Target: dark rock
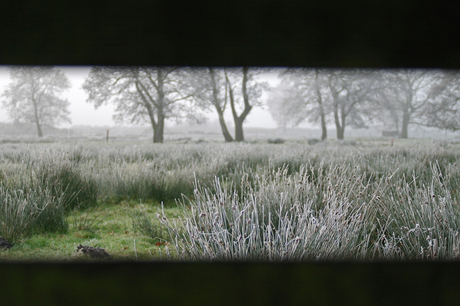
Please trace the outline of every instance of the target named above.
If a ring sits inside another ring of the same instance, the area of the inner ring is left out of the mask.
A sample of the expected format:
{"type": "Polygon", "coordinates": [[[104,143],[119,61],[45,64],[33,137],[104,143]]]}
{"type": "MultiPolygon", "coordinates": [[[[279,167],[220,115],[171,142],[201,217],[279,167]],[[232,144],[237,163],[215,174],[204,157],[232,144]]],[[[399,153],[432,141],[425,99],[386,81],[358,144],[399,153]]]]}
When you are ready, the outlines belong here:
{"type": "Polygon", "coordinates": [[[2,237],[0,237],[0,249],[9,249],[13,246],[12,245],[6,238],[2,237]]]}
{"type": "Polygon", "coordinates": [[[105,250],[101,248],[87,246],[79,245],[77,247],[77,253],[80,253],[88,256],[95,259],[111,259],[111,257],[105,250]]]}

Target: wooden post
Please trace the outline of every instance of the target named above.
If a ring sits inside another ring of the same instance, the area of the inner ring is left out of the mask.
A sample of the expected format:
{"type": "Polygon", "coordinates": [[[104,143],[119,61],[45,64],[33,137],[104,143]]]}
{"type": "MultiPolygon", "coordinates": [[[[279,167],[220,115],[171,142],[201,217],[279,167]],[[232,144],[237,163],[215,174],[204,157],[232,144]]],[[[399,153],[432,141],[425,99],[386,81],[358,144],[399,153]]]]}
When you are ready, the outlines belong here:
{"type": "Polygon", "coordinates": [[[107,128],[106,142],[108,143],[109,139],[109,131],[107,128]]]}

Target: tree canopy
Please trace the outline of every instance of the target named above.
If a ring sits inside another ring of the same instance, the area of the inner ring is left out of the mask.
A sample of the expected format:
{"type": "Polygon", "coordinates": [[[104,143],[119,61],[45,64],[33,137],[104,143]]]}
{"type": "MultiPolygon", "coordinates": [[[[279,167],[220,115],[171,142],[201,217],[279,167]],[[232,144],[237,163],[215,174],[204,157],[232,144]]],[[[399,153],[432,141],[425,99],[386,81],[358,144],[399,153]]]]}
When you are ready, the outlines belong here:
{"type": "Polygon", "coordinates": [[[112,103],[116,105],[114,120],[120,123],[127,122],[131,123],[150,122],[154,132],[153,142],[160,143],[164,142],[164,133],[165,119],[171,118],[177,120],[187,119],[199,122],[205,120],[198,110],[194,97],[196,90],[189,81],[192,70],[187,68],[169,67],[93,67],[82,87],[88,94],[87,102],[93,103],[96,108],[105,103],[112,103]]]}
{"type": "Polygon", "coordinates": [[[10,75],[11,82],[1,96],[3,105],[7,111],[11,119],[20,122],[34,123],[37,128],[38,137],[43,137],[41,126],[44,124],[53,125],[63,122],[71,122],[68,108],[70,104],[68,100],[64,99],[59,96],[62,92],[70,88],[70,82],[62,70],[51,66],[21,66],[15,67],[7,67],[10,75]]]}

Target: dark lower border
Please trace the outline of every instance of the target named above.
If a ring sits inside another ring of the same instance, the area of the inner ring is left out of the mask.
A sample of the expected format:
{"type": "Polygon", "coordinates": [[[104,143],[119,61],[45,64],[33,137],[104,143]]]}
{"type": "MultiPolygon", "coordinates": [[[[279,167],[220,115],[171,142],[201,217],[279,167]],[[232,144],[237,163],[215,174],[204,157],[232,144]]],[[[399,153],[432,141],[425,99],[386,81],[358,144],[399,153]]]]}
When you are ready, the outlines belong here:
{"type": "Polygon", "coordinates": [[[454,304],[459,294],[460,282],[460,264],[452,263],[278,263],[271,264],[257,263],[152,263],[121,262],[117,263],[81,263],[77,264],[43,263],[39,264],[31,263],[0,264],[0,299],[2,305],[65,305],[69,304],[88,305],[236,305],[342,305],[346,304],[361,305],[441,305],[454,304]]]}

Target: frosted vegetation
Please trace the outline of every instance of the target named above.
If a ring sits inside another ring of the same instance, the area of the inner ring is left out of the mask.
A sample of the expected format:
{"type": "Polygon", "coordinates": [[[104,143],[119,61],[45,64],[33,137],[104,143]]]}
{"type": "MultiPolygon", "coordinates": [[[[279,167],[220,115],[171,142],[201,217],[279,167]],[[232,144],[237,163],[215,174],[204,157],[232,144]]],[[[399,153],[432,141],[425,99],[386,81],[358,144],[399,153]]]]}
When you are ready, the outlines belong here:
{"type": "Polygon", "coordinates": [[[63,144],[3,144],[0,162],[0,235],[13,242],[25,237],[44,232],[65,232],[68,227],[66,216],[74,209],[83,210],[97,205],[101,199],[108,198],[163,202],[165,209],[179,204],[181,215],[173,219],[165,214],[157,214],[163,227],[158,229],[143,211],[133,209],[132,219],[136,227],[143,232],[155,236],[160,231],[168,233],[170,258],[177,260],[260,260],[267,261],[290,260],[456,260],[460,253],[460,212],[458,200],[460,152],[457,147],[425,146],[401,147],[360,147],[323,143],[316,145],[294,144],[207,144],[148,144],[135,146],[90,144],[73,145],[63,144]]]}

